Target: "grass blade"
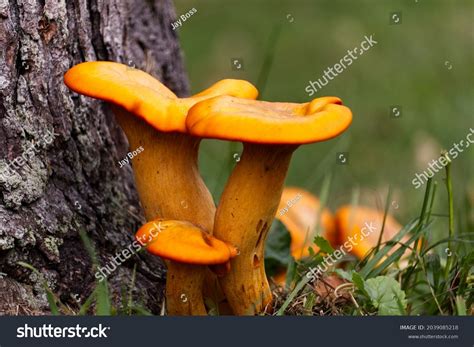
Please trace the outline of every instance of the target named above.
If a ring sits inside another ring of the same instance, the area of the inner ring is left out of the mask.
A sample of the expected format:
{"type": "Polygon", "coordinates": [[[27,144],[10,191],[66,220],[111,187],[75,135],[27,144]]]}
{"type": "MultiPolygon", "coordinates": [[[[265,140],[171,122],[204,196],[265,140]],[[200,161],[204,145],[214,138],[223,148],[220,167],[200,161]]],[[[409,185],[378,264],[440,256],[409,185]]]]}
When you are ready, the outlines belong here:
{"type": "Polygon", "coordinates": [[[277,312],[276,315],[279,316],[283,316],[286,309],[296,296],[304,287],[310,280],[308,277],[304,276],[300,281],[295,287],[292,292],[288,296],[283,304],[277,312]]]}
{"type": "Polygon", "coordinates": [[[79,311],[78,314],[79,315],[86,315],[86,314],[95,298],[96,298],[96,291],[94,290],[91,294],[81,306],[79,311]]]}
{"type": "Polygon", "coordinates": [[[456,296],[456,309],[457,315],[462,316],[467,316],[466,302],[465,301],[461,296],[456,296]]]}
{"type": "Polygon", "coordinates": [[[371,272],[377,265],[400,240],[411,231],[415,229],[419,223],[418,218],[405,225],[386,245],[374,255],[374,257],[367,262],[363,268],[359,272],[363,278],[367,278],[371,272]]]}
{"type": "Polygon", "coordinates": [[[36,268],[31,265],[27,263],[23,262],[19,261],[21,262],[17,262],[17,264],[32,271],[36,274],[37,274],[39,278],[46,293],[47,299],[52,316],[53,315],[60,315],[59,310],[57,305],[57,301],[59,301],[59,300],[49,288],[47,283],[42,273],[39,272],[36,268]]]}
{"type": "Polygon", "coordinates": [[[392,194],[392,189],[390,185],[388,191],[388,192],[386,200],[384,213],[382,225],[379,235],[377,243],[375,250],[376,254],[378,252],[380,245],[382,241],[382,238],[386,222],[386,219],[388,212],[390,204],[390,202],[392,194]]]}
{"type": "Polygon", "coordinates": [[[100,316],[110,316],[111,314],[111,307],[108,289],[107,281],[105,279],[103,280],[98,282],[96,289],[96,314],[100,316]]]}
{"type": "MultiPolygon", "coordinates": [[[[448,229],[449,234],[448,249],[452,251],[451,241],[449,240],[453,237],[454,231],[454,214],[453,193],[452,189],[451,170],[451,162],[449,158],[444,152],[444,155],[448,161],[448,163],[445,168],[446,170],[446,186],[448,195],[449,215],[449,231],[448,229]]],[[[445,277],[447,281],[449,274],[451,267],[451,257],[447,257],[445,268],[445,277]]]]}
{"type": "Polygon", "coordinates": [[[272,67],[275,55],[276,46],[280,37],[282,27],[282,23],[277,23],[273,28],[268,41],[268,45],[265,54],[264,60],[257,82],[257,88],[259,91],[259,97],[262,98],[264,93],[270,71],[272,67]]]}

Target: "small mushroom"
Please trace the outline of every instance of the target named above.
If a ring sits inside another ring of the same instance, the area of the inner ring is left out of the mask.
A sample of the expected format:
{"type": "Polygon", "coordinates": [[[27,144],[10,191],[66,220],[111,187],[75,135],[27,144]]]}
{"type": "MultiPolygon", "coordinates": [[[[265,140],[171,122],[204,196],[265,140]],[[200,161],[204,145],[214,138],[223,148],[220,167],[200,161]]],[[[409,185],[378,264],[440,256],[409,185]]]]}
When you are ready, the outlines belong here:
{"type": "Polygon", "coordinates": [[[166,298],[168,306],[175,307],[180,307],[180,311],[191,315],[200,310],[202,297],[201,284],[194,281],[198,278],[192,275],[194,271],[201,271],[203,265],[211,265],[227,263],[233,257],[237,256],[237,249],[231,245],[217,239],[198,227],[185,221],[157,219],[142,226],[135,235],[138,242],[145,247],[149,253],[159,256],[164,259],[168,260],[168,267],[172,269],[177,266],[179,271],[169,271],[166,284],[166,298]],[[173,295],[169,293],[177,293],[180,295],[173,295]]]}
{"type": "MultiPolygon", "coordinates": [[[[373,248],[377,246],[378,241],[383,224],[384,212],[369,207],[361,206],[355,206],[347,205],[339,208],[336,213],[335,219],[338,238],[338,244],[349,246],[349,252],[353,254],[360,259],[364,258],[373,248]]],[[[387,215],[381,241],[381,243],[387,242],[395,236],[402,228],[401,224],[391,215],[387,215]]],[[[409,238],[405,237],[400,242],[406,242],[409,238]]],[[[400,248],[396,245],[394,249],[400,248]]],[[[389,254],[393,253],[393,249],[389,254]]]]}
{"type": "Polygon", "coordinates": [[[285,179],[292,154],[301,144],[328,140],[337,136],[349,127],[352,119],[351,111],[346,107],[341,105],[341,99],[334,97],[317,98],[308,103],[298,104],[245,100],[227,96],[221,96],[201,101],[189,110],[186,125],[190,133],[200,137],[239,141],[243,142],[244,150],[240,160],[234,169],[224,189],[216,214],[214,234],[217,238],[235,245],[240,251],[240,255],[231,260],[231,271],[218,279],[234,313],[240,315],[260,313],[272,299],[264,267],[263,257],[266,236],[279,204],[285,179]]]}
{"type": "MultiPolygon", "coordinates": [[[[71,89],[81,94],[109,102],[114,105],[113,110],[118,122],[128,138],[130,150],[143,147],[142,153],[132,159],[136,186],[147,222],[161,217],[188,221],[211,233],[213,229],[215,206],[214,202],[198,171],[197,161],[200,138],[186,134],[185,118],[190,107],[201,100],[223,94],[228,94],[244,98],[256,98],[258,93],[255,87],[248,82],[240,80],[222,80],[200,93],[188,98],[179,98],[160,82],[145,72],[115,62],[85,62],[72,67],[64,76],[65,83],[71,89]]],[[[168,268],[168,276],[175,276],[178,271],[188,274],[189,281],[201,287],[207,269],[190,268],[185,264],[176,264],[168,268]]],[[[180,300],[178,292],[166,294],[170,297],[174,294],[176,298],[168,301],[168,313],[174,315],[187,314],[189,311],[181,311],[180,306],[172,306],[180,300]]],[[[193,306],[196,310],[193,314],[200,315],[207,314],[202,297],[199,303],[193,306]]]]}
{"type": "Polygon", "coordinates": [[[296,259],[300,259],[309,256],[309,248],[312,248],[317,253],[318,248],[313,241],[317,231],[332,244],[335,237],[335,232],[334,217],[328,208],[321,209],[321,204],[318,198],[309,192],[301,188],[295,187],[285,187],[283,191],[279,207],[276,214],[276,218],[282,222],[291,235],[291,254],[296,259]]]}

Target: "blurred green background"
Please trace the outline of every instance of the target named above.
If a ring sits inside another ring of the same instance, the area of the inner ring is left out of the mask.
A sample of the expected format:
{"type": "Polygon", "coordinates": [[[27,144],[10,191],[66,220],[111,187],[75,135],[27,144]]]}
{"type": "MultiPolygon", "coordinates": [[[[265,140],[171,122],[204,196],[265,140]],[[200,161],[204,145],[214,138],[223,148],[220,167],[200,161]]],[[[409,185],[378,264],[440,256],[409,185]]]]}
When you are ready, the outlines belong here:
{"type": "MultiPolygon", "coordinates": [[[[350,203],[356,191],[361,203],[383,209],[389,185],[393,188],[391,211],[403,225],[420,212],[425,186],[416,190],[411,182],[415,174],[428,168],[428,162],[438,157],[441,149],[448,149],[456,142],[465,139],[470,127],[474,128],[474,0],[428,0],[394,1],[372,0],[283,1],[273,0],[207,0],[201,1],[175,0],[177,17],[194,8],[198,10],[178,30],[193,94],[224,78],[246,79],[262,88],[261,100],[305,102],[311,99],[305,91],[308,82],[321,77],[327,67],[335,65],[351,48],[358,47],[366,34],[379,42],[312,97],[331,95],[339,96],[353,111],[353,124],[343,135],[330,141],[300,147],[295,153],[288,175],[287,184],[303,187],[319,196],[325,177],[331,177],[327,204],[333,211],[340,205],[350,203]],[[393,104],[401,106],[402,113],[399,118],[391,117],[390,108],[393,104]],[[348,165],[337,164],[338,152],[348,152],[348,165]],[[243,59],[243,70],[234,70],[231,63],[234,58],[243,59]],[[401,16],[398,24],[390,24],[393,13],[401,16]],[[262,70],[268,72],[265,85],[262,70]]],[[[241,148],[241,144],[205,140],[202,146],[200,165],[204,177],[217,201],[241,148]]],[[[453,160],[454,193],[458,232],[466,232],[468,218],[472,218],[472,208],[467,207],[474,198],[474,144],[453,160]]],[[[443,180],[445,173],[443,169],[435,177],[439,186],[434,210],[446,215],[447,196],[443,180]]],[[[440,218],[436,231],[445,234],[447,218],[440,218]]]]}

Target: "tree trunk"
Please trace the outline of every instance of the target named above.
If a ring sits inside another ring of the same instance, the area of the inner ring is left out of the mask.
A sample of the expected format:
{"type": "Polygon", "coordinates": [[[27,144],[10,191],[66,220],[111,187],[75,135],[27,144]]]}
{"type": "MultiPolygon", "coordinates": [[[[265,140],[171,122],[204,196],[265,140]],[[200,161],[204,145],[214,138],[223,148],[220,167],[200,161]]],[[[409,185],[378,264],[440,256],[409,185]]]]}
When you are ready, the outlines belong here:
{"type": "MultiPolygon", "coordinates": [[[[128,152],[127,141],[109,109],[104,103],[72,93],[63,83],[63,75],[70,67],[83,61],[106,60],[121,62],[147,71],[158,78],[180,96],[187,94],[188,88],[176,34],[170,27],[175,15],[171,0],[13,0],[0,0],[0,314],[44,314],[50,312],[41,277],[60,300],[76,310],[92,292],[96,281],[91,258],[80,238],[79,231],[83,230],[95,247],[99,264],[103,266],[132,243],[134,233],[144,221],[134,185],[131,166],[120,168],[119,162],[128,152]],[[20,261],[30,264],[40,271],[40,276],[20,265],[20,261]]],[[[133,301],[141,303],[153,313],[159,313],[163,296],[164,267],[158,259],[142,252],[134,255],[116,269],[108,279],[112,297],[117,303],[124,288],[128,291],[135,263],[137,268],[133,301]]]]}

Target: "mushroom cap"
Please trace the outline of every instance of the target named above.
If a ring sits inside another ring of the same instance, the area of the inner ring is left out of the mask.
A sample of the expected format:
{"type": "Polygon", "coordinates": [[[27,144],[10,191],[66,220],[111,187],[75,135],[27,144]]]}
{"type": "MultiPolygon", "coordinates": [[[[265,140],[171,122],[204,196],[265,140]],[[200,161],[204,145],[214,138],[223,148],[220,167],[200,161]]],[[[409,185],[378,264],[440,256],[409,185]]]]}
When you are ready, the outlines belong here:
{"type": "Polygon", "coordinates": [[[120,63],[103,61],[81,63],[68,70],[64,77],[65,84],[71,89],[78,93],[112,103],[121,107],[141,118],[158,130],[165,132],[186,132],[185,120],[189,108],[198,102],[207,98],[225,94],[243,98],[257,98],[258,92],[255,87],[248,81],[227,79],[218,82],[202,92],[188,98],[179,98],[169,89],[156,79],[145,72],[120,63]]]}
{"type": "Polygon", "coordinates": [[[301,104],[294,103],[270,102],[242,99],[229,96],[219,96],[196,103],[189,111],[186,120],[186,126],[191,134],[202,137],[255,143],[272,144],[300,144],[316,142],[327,140],[337,136],[348,128],[352,120],[352,114],[349,108],[341,105],[341,100],[336,97],[324,97],[315,99],[310,102],[301,104]]]}
{"type": "MultiPolygon", "coordinates": [[[[360,259],[364,258],[372,248],[376,247],[382,226],[384,216],[384,212],[369,207],[345,205],[338,209],[335,219],[337,232],[339,236],[339,242],[344,243],[351,236],[356,244],[353,246],[352,253],[360,259]],[[361,231],[366,223],[371,223],[376,229],[372,231],[368,230],[363,232],[368,236],[364,236],[361,231]]],[[[393,216],[387,214],[383,233],[381,243],[391,240],[402,228],[401,224],[397,222],[393,216]]],[[[409,240],[406,237],[401,242],[409,240]]]]}
{"type": "Polygon", "coordinates": [[[233,246],[211,236],[201,229],[188,222],[182,221],[157,219],[142,226],[135,235],[136,239],[141,245],[145,246],[148,252],[163,258],[183,263],[201,265],[212,265],[226,263],[231,258],[237,255],[237,249],[233,246]]]}
{"type": "Polygon", "coordinates": [[[310,246],[315,252],[319,249],[313,242],[316,227],[320,219],[321,227],[321,235],[327,239],[333,244],[335,237],[335,226],[333,216],[329,209],[324,208],[320,211],[321,204],[319,199],[309,192],[301,188],[295,187],[285,187],[283,191],[279,207],[275,218],[279,220],[284,224],[291,236],[291,244],[290,249],[292,256],[297,259],[308,256],[310,246]],[[289,209],[285,213],[280,213],[285,208],[289,209]]]}

